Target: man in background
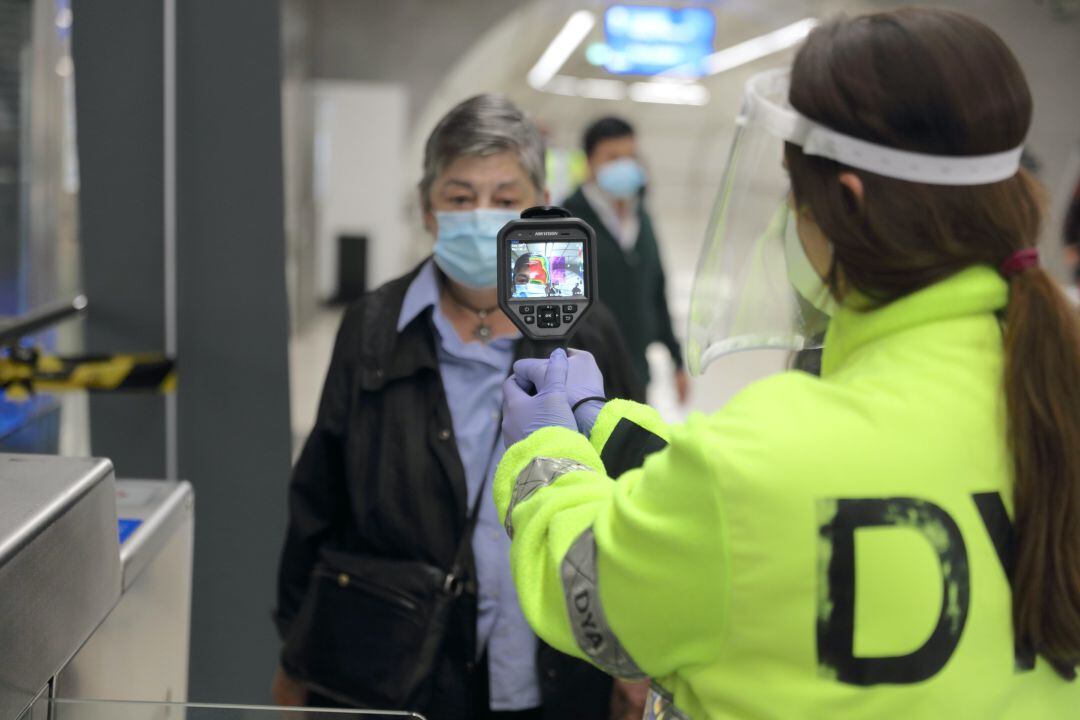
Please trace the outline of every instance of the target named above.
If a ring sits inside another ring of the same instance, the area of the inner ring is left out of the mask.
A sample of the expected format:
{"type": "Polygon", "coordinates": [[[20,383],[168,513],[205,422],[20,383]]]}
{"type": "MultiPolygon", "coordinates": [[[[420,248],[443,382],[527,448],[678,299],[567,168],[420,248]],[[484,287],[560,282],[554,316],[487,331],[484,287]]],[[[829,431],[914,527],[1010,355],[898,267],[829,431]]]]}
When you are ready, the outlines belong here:
{"type": "Polygon", "coordinates": [[[564,207],[591,225],[596,232],[600,299],[612,312],[630,351],[632,362],[643,382],[648,382],[650,373],[645,351],[652,342],[661,342],[669,349],[676,368],[675,380],[679,404],[685,403],[689,393],[689,379],[684,368],[681,350],[673,332],[666,296],[665,277],[652,222],[643,202],[646,174],[639,160],[634,129],[625,120],[615,117],[605,117],[592,123],[584,132],[583,145],[588,164],[588,180],[563,203],[564,207]]]}

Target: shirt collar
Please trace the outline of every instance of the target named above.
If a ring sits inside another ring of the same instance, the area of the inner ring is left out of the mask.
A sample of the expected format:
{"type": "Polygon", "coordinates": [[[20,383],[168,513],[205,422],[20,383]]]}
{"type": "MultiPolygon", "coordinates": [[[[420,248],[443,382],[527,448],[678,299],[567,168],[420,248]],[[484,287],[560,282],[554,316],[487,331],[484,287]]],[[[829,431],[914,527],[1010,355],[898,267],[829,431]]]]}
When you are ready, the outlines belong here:
{"type": "Polygon", "coordinates": [[[831,320],[827,332],[822,361],[822,375],[826,376],[838,370],[860,349],[883,339],[914,327],[962,317],[993,313],[1005,307],[1008,300],[1008,284],[994,269],[987,266],[973,266],[960,271],[944,280],[873,310],[860,310],[858,298],[841,306],[831,320]]]}
{"type": "Polygon", "coordinates": [[[630,198],[629,213],[624,217],[619,215],[612,198],[593,182],[583,184],[582,192],[586,200],[624,252],[632,251],[636,245],[640,231],[639,202],[638,197],[630,198]]]}
{"type": "Polygon", "coordinates": [[[429,259],[424,264],[409,286],[404,296],[396,328],[399,333],[420,314],[427,309],[437,305],[439,297],[439,286],[433,259],[429,259]]]}
{"type": "Polygon", "coordinates": [[[462,341],[451,323],[442,313],[439,307],[440,288],[435,265],[433,259],[429,259],[423,266],[408,288],[404,297],[397,327],[399,333],[418,316],[429,308],[433,308],[432,321],[436,333],[439,350],[460,360],[481,362],[502,369],[507,357],[512,357],[516,341],[520,338],[519,334],[496,338],[486,343],[462,341]]]}
{"type": "MultiPolygon", "coordinates": [[[[582,192],[589,203],[601,215],[607,215],[613,218],[618,218],[613,198],[600,188],[595,181],[587,181],[582,186],[582,192]]],[[[638,196],[635,196],[628,199],[631,217],[636,215],[639,202],[638,196]]]]}

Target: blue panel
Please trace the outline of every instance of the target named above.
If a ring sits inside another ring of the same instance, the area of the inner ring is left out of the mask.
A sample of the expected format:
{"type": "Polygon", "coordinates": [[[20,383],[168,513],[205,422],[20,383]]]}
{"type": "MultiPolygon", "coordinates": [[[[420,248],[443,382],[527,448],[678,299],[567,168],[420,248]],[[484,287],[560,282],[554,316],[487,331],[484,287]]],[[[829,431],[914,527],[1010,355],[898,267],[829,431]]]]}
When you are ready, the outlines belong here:
{"type": "Polygon", "coordinates": [[[707,8],[682,8],[614,5],[608,8],[604,17],[604,25],[607,42],[606,52],[593,55],[602,57],[602,63],[606,70],[615,74],[651,75],[682,66],[695,68],[687,75],[698,76],[702,74],[702,60],[712,53],[716,26],[715,16],[707,8]]]}
{"type": "MultiPolygon", "coordinates": [[[[8,399],[0,388],[0,452],[37,453],[53,454],[58,452],[60,407],[57,398],[48,394],[35,394],[26,400],[14,401],[8,399]]],[[[22,340],[21,344],[25,346],[35,346],[43,352],[51,352],[56,343],[56,330],[47,330],[22,340]]],[[[0,350],[0,357],[8,355],[6,350],[0,350]]],[[[4,293],[0,289],[0,298],[4,293]]]]}
{"type": "Polygon", "coordinates": [[[38,395],[25,402],[12,402],[5,399],[0,394],[0,452],[54,454],[58,452],[59,424],[60,407],[55,397],[47,395],[38,395]]]}
{"type": "Polygon", "coordinates": [[[119,518],[118,520],[119,540],[120,544],[123,544],[137,528],[141,525],[143,521],[139,519],[119,518]]]}

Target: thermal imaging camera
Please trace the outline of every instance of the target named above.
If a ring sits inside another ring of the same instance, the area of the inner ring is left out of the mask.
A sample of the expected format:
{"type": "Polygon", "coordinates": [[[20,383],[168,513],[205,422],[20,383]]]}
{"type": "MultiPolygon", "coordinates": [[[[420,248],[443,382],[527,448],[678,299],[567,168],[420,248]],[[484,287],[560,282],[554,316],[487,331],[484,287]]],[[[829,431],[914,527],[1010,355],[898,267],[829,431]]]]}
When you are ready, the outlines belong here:
{"type": "Polygon", "coordinates": [[[522,211],[520,220],[509,221],[498,233],[498,298],[500,307],[526,336],[535,340],[560,342],[570,337],[597,299],[596,240],[593,228],[563,208],[551,206],[539,206],[522,211]]]}

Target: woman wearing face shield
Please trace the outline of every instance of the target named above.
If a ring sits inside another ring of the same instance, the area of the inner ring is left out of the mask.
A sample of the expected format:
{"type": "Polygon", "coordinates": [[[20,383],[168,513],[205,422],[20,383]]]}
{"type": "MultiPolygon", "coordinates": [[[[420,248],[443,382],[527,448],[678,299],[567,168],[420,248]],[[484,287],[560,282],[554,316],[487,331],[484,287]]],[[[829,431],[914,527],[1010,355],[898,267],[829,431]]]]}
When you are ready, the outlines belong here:
{"type": "Polygon", "coordinates": [[[650,710],[669,718],[995,718],[1075,717],[1080,705],[1080,333],[1067,302],[1040,264],[1035,246],[1042,209],[1040,191],[1018,162],[1033,110],[1027,84],[1013,54],[989,28],[963,15],[934,9],[905,9],[830,22],[812,31],[789,71],[762,73],[749,81],[710,237],[698,268],[688,355],[692,371],[727,353],[762,348],[811,349],[823,338],[821,377],[794,370],[756,382],[714,414],[667,427],[650,407],[601,397],[599,372],[584,353],[517,363],[506,385],[505,433],[511,444],[496,473],[495,500],[512,541],[511,558],[525,616],[545,640],[619,677],[654,679],[650,710]]]}
{"type": "MultiPolygon", "coordinates": [[[[285,646],[273,689],[276,703],[414,710],[432,720],[462,718],[607,717],[612,695],[612,680],[592,667],[539,643],[520,612],[510,574],[507,540],[489,498],[490,478],[503,451],[499,422],[503,383],[514,359],[536,356],[539,348],[521,336],[496,305],[496,233],[522,210],[546,201],[542,145],[534,125],[504,97],[481,95],[462,102],[442,119],[427,141],[420,194],[425,226],[434,239],[433,257],[405,276],[372,291],[348,308],[338,335],[316,423],[295,468],[289,488],[290,523],[280,565],[277,622],[285,646]]],[[[573,340],[603,365],[608,393],[630,398],[643,396],[609,313],[601,309],[586,320],[573,340]]]]}

